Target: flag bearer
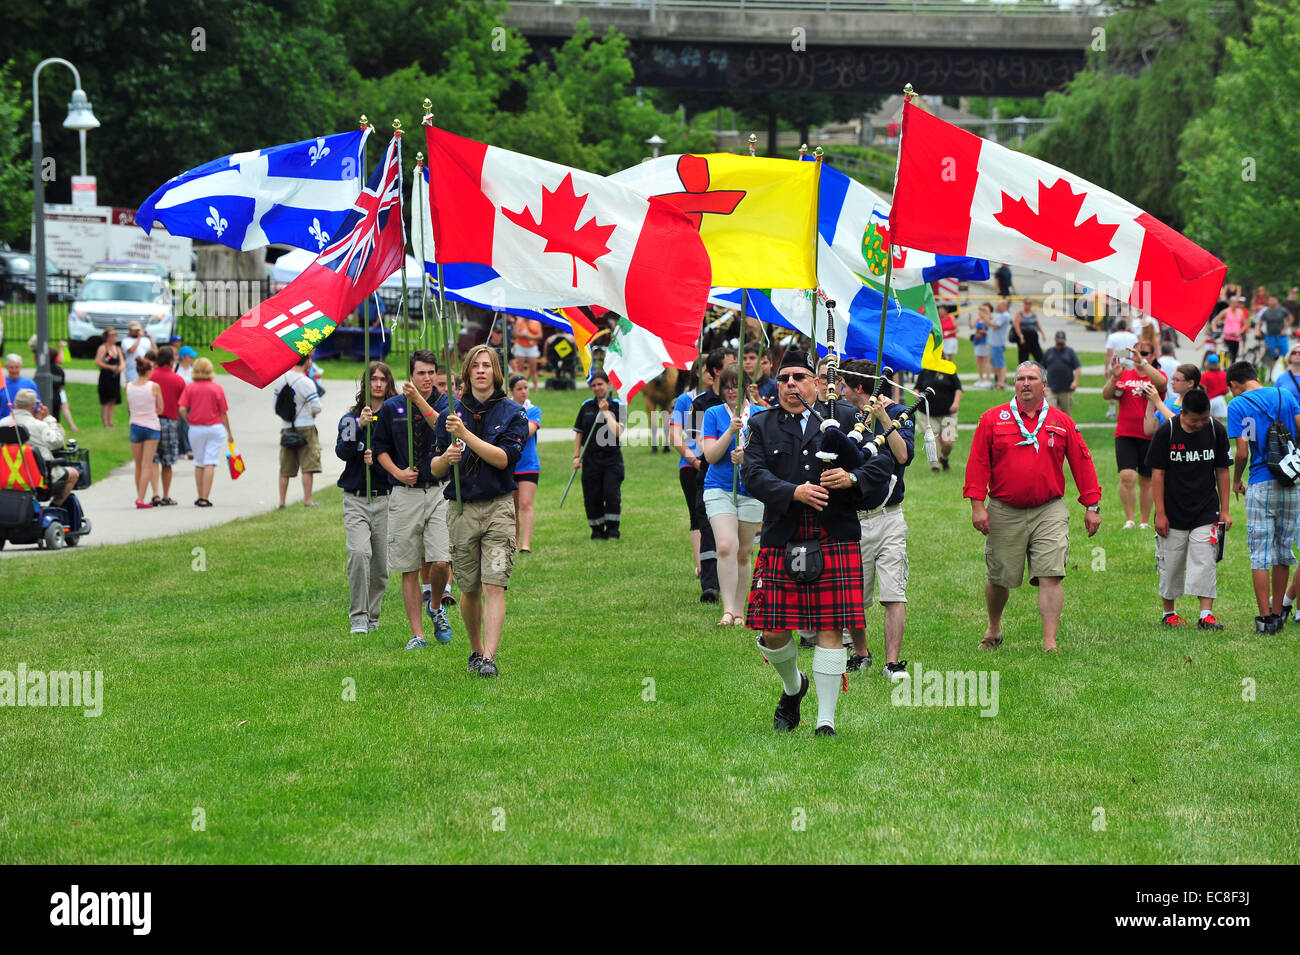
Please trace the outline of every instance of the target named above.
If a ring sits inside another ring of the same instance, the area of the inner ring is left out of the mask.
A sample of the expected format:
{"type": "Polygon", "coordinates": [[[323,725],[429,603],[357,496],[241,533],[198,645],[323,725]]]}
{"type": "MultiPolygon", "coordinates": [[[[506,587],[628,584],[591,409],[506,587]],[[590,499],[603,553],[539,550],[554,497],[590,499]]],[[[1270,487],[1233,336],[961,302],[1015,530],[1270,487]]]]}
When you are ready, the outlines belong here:
{"type": "Polygon", "coordinates": [[[593,540],[620,537],[619,525],[621,517],[621,484],[625,476],[620,441],[623,430],[620,402],[609,395],[609,379],[603,371],[593,373],[590,384],[594,396],[583,403],[575,419],[573,469],[582,469],[582,485],[586,512],[593,540]]]}

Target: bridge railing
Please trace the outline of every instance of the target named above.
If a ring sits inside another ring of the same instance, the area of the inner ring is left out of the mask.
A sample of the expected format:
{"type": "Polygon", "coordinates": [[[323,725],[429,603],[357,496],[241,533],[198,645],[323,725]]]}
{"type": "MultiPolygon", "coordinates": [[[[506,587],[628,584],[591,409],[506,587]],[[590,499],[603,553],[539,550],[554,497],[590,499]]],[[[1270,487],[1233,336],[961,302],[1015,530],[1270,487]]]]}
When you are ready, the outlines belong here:
{"type": "Polygon", "coordinates": [[[1113,12],[1112,4],[1095,0],[1035,3],[991,0],[511,0],[511,7],[556,6],[645,9],[653,22],[657,10],[716,10],[845,13],[866,13],[961,16],[1019,16],[1100,17],[1113,12]]]}

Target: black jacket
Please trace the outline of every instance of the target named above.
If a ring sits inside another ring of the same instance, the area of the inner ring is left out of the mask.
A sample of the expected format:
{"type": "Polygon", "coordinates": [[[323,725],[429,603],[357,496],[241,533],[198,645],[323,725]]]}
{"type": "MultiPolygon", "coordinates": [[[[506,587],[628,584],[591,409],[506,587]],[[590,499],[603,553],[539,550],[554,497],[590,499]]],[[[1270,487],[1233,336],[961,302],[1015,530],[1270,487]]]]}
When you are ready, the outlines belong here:
{"type": "MultiPolygon", "coordinates": [[[[338,437],[336,443],[336,456],[346,464],[337,482],[338,486],[344,490],[365,491],[365,474],[364,453],[366,449],[366,428],[360,425],[358,416],[349,411],[340,419],[338,437]]],[[[370,465],[372,491],[388,489],[392,483],[390,476],[382,466],[375,462],[370,465]]],[[[372,436],[375,425],[371,424],[372,436]]]]}
{"type": "MultiPolygon", "coordinates": [[[[455,402],[455,410],[471,433],[506,452],[508,462],[503,470],[489,465],[466,445],[461,462],[454,467],[461,472],[460,491],[462,500],[469,501],[492,499],[515,490],[514,470],[529,436],[526,411],[498,388],[484,403],[479,403],[467,388],[463,398],[455,402]]],[[[446,415],[440,418],[434,433],[433,456],[443,455],[453,440],[445,427],[446,415]]],[[[456,495],[454,480],[448,480],[444,492],[446,499],[454,500],[456,495]]]]}
{"type": "MultiPolygon", "coordinates": [[[[856,511],[878,506],[883,500],[895,470],[894,458],[887,448],[869,458],[862,467],[854,471],[858,479],[857,487],[830,491],[827,506],[819,513],[794,500],[795,487],[805,482],[819,484],[823,470],[838,467],[834,461],[827,464],[815,456],[821,445],[820,422],[812,416],[807,434],[802,434],[802,416],[790,414],[779,407],[751,419],[750,433],[741,470],[742,480],[749,494],[766,504],[762,533],[762,546],[783,546],[790,541],[802,513],[810,510],[833,538],[849,541],[860,541],[861,527],[856,511]]],[[[855,422],[853,405],[839,400],[836,404],[836,418],[845,432],[851,430],[855,422]]],[[[819,400],[813,407],[824,416],[829,416],[828,406],[819,400]]]]}
{"type": "MultiPolygon", "coordinates": [[[[387,453],[398,468],[403,470],[410,466],[407,457],[407,398],[397,395],[386,400],[379,411],[372,429],[372,449],[377,464],[379,454],[387,453]]],[[[416,419],[412,440],[412,445],[420,482],[427,483],[434,480],[430,467],[433,451],[433,430],[420,414],[417,406],[412,403],[411,414],[416,419]]],[[[447,397],[434,388],[429,404],[438,413],[440,424],[448,410],[447,397]]]]}

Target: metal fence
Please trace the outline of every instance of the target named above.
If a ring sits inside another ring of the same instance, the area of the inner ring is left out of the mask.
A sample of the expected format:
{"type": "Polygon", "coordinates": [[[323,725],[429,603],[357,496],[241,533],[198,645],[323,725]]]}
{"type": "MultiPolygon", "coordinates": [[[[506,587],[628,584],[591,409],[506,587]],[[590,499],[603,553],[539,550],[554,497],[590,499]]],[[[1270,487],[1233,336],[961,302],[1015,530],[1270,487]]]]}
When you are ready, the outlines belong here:
{"type": "Polygon", "coordinates": [[[953,16],[1050,16],[1063,17],[1100,16],[1113,12],[1113,4],[1090,1],[1057,3],[981,2],[964,2],[960,0],[511,0],[511,7],[561,6],[636,9],[646,10],[653,23],[659,10],[729,10],[761,12],[766,11],[845,13],[868,13],[953,16]]]}

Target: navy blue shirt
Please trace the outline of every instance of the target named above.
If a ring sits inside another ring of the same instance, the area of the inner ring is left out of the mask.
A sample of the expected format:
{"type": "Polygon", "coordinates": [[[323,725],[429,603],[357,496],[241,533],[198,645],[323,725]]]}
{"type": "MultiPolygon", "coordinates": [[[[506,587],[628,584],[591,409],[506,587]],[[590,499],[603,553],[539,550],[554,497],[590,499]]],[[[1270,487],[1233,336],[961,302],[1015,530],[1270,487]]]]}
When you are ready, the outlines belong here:
{"type": "MultiPolygon", "coordinates": [[[[349,411],[343,415],[339,422],[335,452],[337,457],[345,463],[344,469],[337,482],[337,486],[348,491],[364,492],[366,487],[364,458],[366,433],[366,428],[359,423],[359,416],[349,411]]],[[[370,465],[372,490],[388,489],[393,481],[387,471],[376,461],[370,465]]],[[[371,424],[372,438],[375,425],[371,424]]]]}
{"type": "MultiPolygon", "coordinates": [[[[406,398],[399,395],[388,399],[381,408],[372,431],[373,452],[377,463],[380,453],[387,453],[398,468],[404,470],[410,466],[407,456],[407,424],[406,398]]],[[[413,435],[413,446],[418,469],[418,483],[435,481],[430,468],[433,451],[434,433],[428,422],[419,413],[417,406],[412,403],[412,415],[417,419],[413,435]]],[[[439,416],[440,424],[448,409],[446,396],[438,392],[436,387],[430,397],[436,399],[429,402],[439,416]]]]}
{"type": "MultiPolygon", "coordinates": [[[[467,442],[461,461],[455,466],[460,474],[460,496],[463,501],[488,500],[516,490],[514,471],[529,437],[528,420],[524,408],[507,397],[503,390],[497,389],[486,402],[480,403],[468,390],[456,404],[456,410],[471,433],[506,452],[507,461],[504,469],[493,468],[473,452],[467,442]]],[[[450,445],[452,438],[445,428],[445,416],[440,418],[434,434],[433,455],[442,455],[450,445]]],[[[448,480],[443,496],[451,501],[456,497],[455,482],[448,480]]]]}
{"type": "MultiPolygon", "coordinates": [[[[904,471],[914,458],[914,424],[910,421],[898,430],[907,448],[907,460],[901,464],[896,463],[895,472],[897,479],[892,493],[883,506],[891,506],[902,503],[905,491],[904,480],[904,471]]],[[[897,420],[906,408],[902,404],[895,403],[888,408],[891,419],[897,420]]],[[[871,434],[873,436],[883,433],[883,428],[873,419],[871,434]]],[[[859,421],[865,420],[861,411],[856,415],[859,421]]],[[[892,455],[887,442],[884,450],[892,455]]]]}
{"type": "Polygon", "coordinates": [[[779,389],[775,379],[770,376],[762,376],[757,383],[758,395],[772,407],[776,407],[779,403],[779,389]]]}

